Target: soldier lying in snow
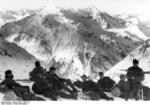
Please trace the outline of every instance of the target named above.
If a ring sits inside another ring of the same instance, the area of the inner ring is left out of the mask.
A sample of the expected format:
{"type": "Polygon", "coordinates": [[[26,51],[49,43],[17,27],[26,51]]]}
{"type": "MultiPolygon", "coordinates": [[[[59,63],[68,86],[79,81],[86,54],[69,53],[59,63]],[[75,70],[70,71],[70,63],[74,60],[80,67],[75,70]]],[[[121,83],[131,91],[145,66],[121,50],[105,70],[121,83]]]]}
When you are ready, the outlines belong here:
{"type": "Polygon", "coordinates": [[[33,92],[39,94],[44,95],[44,96],[49,98],[55,101],[56,101],[58,96],[62,97],[63,98],[72,99],[76,99],[76,97],[74,97],[69,94],[67,94],[59,89],[53,88],[53,84],[49,83],[50,82],[46,79],[41,75],[42,76],[39,76],[38,80],[35,81],[32,87],[33,92]]]}
{"type": "MultiPolygon", "coordinates": [[[[5,73],[5,78],[0,85],[2,89],[3,86],[3,92],[4,94],[10,92],[10,93],[14,92],[21,100],[44,100],[41,98],[37,97],[33,94],[31,93],[29,87],[27,86],[23,86],[13,80],[13,76],[14,77],[11,70],[7,70],[5,73]]],[[[5,99],[7,99],[6,97],[5,99]]]]}
{"type": "Polygon", "coordinates": [[[56,73],[54,72],[56,72],[56,68],[52,67],[51,67],[49,71],[47,73],[47,77],[46,78],[49,82],[50,83],[51,83],[54,90],[56,89],[57,90],[64,90],[68,92],[72,95],[76,95],[77,94],[77,90],[72,83],[71,80],[58,77],[56,73]]]}
{"type": "Polygon", "coordinates": [[[78,87],[82,89],[82,91],[84,94],[89,96],[91,100],[99,100],[100,99],[113,100],[113,98],[112,97],[108,97],[103,91],[100,85],[96,83],[91,80],[87,80],[87,79],[86,75],[84,75],[80,78],[82,78],[83,82],[79,81],[75,82],[74,84],[78,87]]]}

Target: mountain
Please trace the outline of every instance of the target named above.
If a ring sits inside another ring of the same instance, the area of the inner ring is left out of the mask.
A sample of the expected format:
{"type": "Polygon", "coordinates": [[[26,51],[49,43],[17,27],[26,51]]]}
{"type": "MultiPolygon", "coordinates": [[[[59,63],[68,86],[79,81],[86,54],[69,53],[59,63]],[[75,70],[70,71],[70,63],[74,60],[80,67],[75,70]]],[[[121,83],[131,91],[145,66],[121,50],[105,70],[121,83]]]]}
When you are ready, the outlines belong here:
{"type": "MultiPolygon", "coordinates": [[[[134,50],[123,60],[110,69],[107,73],[106,71],[106,75],[110,76],[112,78],[117,81],[119,80],[119,75],[122,74],[126,74],[126,73],[125,69],[126,70],[133,65],[132,64],[133,59],[138,59],[139,61],[139,67],[141,67],[145,72],[149,72],[150,64],[150,40],[147,40],[145,43],[134,50]]],[[[143,81],[143,85],[149,86],[150,88],[150,84],[149,82],[150,78],[149,74],[150,75],[149,73],[145,75],[145,80],[143,81]]]]}
{"type": "Polygon", "coordinates": [[[61,76],[73,79],[72,77],[79,78],[80,75],[85,74],[92,78],[96,78],[98,71],[106,71],[116,64],[118,62],[128,55],[130,51],[134,49],[143,42],[142,40],[138,41],[135,41],[122,36],[118,36],[117,33],[108,31],[108,29],[113,28],[117,28],[121,29],[121,28],[125,27],[125,22],[124,20],[113,17],[106,13],[101,12],[94,8],[89,8],[87,9],[83,9],[75,10],[71,9],[67,10],[63,9],[59,9],[58,11],[52,13],[42,9],[20,20],[7,23],[1,27],[0,32],[1,37],[7,41],[16,44],[24,49],[29,53],[34,56],[38,59],[47,63],[51,63],[56,64],[59,70],[58,73],[61,76]]]}
{"type": "Polygon", "coordinates": [[[4,11],[0,11],[0,27],[6,23],[19,20],[24,18],[25,17],[30,15],[36,12],[36,10],[33,10],[25,9],[23,10],[19,10],[15,11],[11,10],[4,11]]]}
{"type": "Polygon", "coordinates": [[[146,32],[148,32],[149,29],[145,26],[143,28],[143,24],[140,20],[138,15],[134,15],[122,14],[124,15],[120,15],[114,16],[125,21],[125,27],[120,29],[116,28],[107,29],[109,30],[107,31],[118,33],[117,35],[119,36],[123,36],[129,39],[131,39],[135,41],[147,41],[145,40],[149,39],[149,37],[146,32]]]}
{"type": "MultiPolygon", "coordinates": [[[[27,52],[27,51],[13,43],[8,42],[4,39],[0,37],[0,79],[4,78],[4,75],[5,71],[9,69],[12,70],[15,77],[15,79],[25,79],[29,78],[28,73],[33,69],[34,65],[34,63],[37,59],[33,56],[27,52]]],[[[45,64],[44,66],[46,66],[45,64]]]]}
{"type": "Polygon", "coordinates": [[[144,21],[144,22],[139,20],[139,22],[138,26],[141,31],[148,37],[150,37],[150,21],[144,21]]]}

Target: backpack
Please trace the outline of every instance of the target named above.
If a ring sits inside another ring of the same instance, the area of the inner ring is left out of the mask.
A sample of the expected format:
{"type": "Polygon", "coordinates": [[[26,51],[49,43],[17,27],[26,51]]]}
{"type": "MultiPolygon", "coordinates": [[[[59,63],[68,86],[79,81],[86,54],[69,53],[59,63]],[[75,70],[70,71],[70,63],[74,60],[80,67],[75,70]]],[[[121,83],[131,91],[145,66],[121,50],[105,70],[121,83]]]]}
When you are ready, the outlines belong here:
{"type": "Polygon", "coordinates": [[[38,82],[34,82],[33,86],[32,84],[32,89],[34,93],[41,94],[41,92],[38,87],[38,82]]]}
{"type": "Polygon", "coordinates": [[[137,94],[137,97],[140,99],[146,100],[150,100],[150,88],[146,86],[142,86],[144,87],[140,89],[139,90],[137,94]]]}
{"type": "Polygon", "coordinates": [[[111,89],[111,92],[113,96],[118,97],[122,94],[121,93],[120,89],[116,86],[115,87],[111,89]]]}

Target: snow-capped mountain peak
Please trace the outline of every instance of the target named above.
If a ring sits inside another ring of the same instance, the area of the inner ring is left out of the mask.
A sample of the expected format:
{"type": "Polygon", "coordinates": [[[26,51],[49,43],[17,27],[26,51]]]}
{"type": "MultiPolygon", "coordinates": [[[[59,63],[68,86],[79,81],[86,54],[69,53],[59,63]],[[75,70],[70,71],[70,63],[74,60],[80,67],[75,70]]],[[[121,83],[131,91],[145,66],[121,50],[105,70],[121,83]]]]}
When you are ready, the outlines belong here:
{"type": "Polygon", "coordinates": [[[91,13],[91,14],[93,18],[93,19],[97,19],[99,14],[100,14],[100,10],[93,6],[89,6],[88,8],[84,8],[90,13],[91,13]]]}
{"type": "Polygon", "coordinates": [[[57,8],[53,5],[50,3],[48,3],[48,4],[41,7],[38,12],[42,15],[47,16],[45,15],[52,14],[59,14],[57,15],[61,14],[58,8],[57,8]]]}
{"type": "Polygon", "coordinates": [[[108,29],[108,31],[118,33],[117,35],[120,36],[127,37],[135,41],[139,41],[144,40],[145,42],[148,38],[149,40],[149,36],[145,34],[139,25],[140,25],[140,21],[137,14],[135,15],[130,15],[125,14],[117,16],[117,18],[121,18],[121,19],[125,20],[125,27],[123,28],[117,29],[119,28],[112,28],[108,29]]]}

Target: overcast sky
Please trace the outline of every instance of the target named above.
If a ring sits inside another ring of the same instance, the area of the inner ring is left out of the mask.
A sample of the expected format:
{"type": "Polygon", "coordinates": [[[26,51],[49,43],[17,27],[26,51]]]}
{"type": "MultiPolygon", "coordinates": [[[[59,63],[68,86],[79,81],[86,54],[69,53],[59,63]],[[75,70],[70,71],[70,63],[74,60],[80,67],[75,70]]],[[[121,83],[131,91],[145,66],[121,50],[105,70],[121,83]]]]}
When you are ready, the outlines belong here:
{"type": "Polygon", "coordinates": [[[58,7],[69,8],[84,8],[92,5],[98,8],[102,11],[106,11],[106,12],[118,14],[123,13],[137,13],[142,14],[140,13],[146,14],[150,14],[150,0],[0,0],[0,10],[13,9],[31,8],[38,8],[44,5],[54,6],[58,7]]]}

